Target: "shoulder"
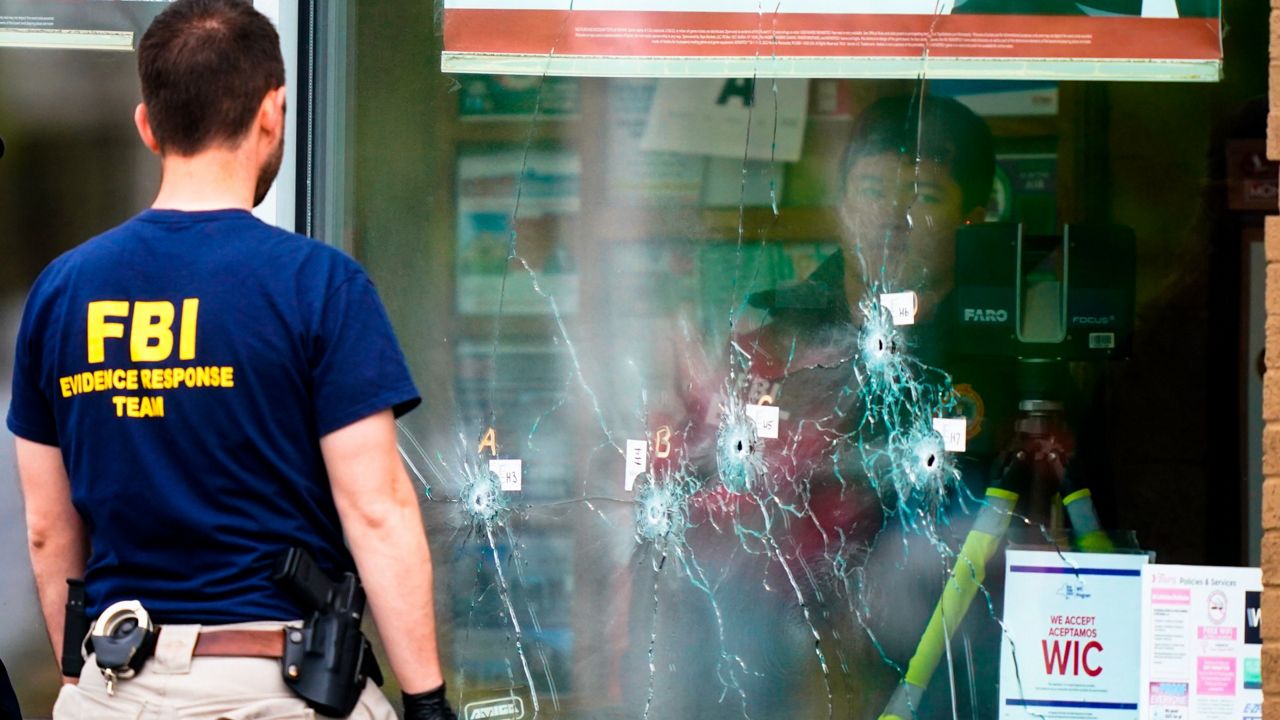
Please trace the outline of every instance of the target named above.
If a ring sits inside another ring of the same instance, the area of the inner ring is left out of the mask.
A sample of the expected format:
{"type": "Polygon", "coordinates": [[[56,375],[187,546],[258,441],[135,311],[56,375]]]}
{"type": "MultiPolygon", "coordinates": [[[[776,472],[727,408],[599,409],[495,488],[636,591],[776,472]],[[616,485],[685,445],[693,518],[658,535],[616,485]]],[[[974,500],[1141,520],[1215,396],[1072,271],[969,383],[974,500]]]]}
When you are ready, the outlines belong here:
{"type": "Polygon", "coordinates": [[[220,261],[230,267],[237,267],[273,292],[295,292],[300,302],[317,303],[334,290],[354,279],[366,277],[364,270],[353,258],[341,250],[309,237],[271,225],[247,213],[230,218],[229,224],[218,227],[217,245],[222,253],[220,261]]]}
{"type": "Polygon", "coordinates": [[[93,272],[100,265],[116,261],[121,251],[136,232],[134,218],[122,224],[100,234],[61,254],[46,266],[37,277],[28,294],[28,307],[41,302],[58,298],[62,292],[75,284],[78,276],[85,271],[93,272]]]}
{"type": "Polygon", "coordinates": [[[256,232],[262,236],[254,239],[253,244],[282,263],[293,266],[301,280],[311,283],[318,282],[331,288],[356,278],[366,278],[365,272],[358,262],[342,250],[312,238],[263,223],[255,218],[256,232]]]}
{"type": "Polygon", "coordinates": [[[353,280],[367,280],[367,274],[361,265],[344,251],[316,240],[291,234],[292,239],[303,246],[308,266],[320,271],[333,282],[342,283],[353,280]]]}
{"type": "Polygon", "coordinates": [[[766,311],[775,320],[795,321],[804,324],[821,324],[829,322],[846,323],[850,314],[844,290],[844,260],[842,251],[837,251],[824,260],[811,274],[801,280],[751,294],[747,300],[749,306],[766,311]]]}

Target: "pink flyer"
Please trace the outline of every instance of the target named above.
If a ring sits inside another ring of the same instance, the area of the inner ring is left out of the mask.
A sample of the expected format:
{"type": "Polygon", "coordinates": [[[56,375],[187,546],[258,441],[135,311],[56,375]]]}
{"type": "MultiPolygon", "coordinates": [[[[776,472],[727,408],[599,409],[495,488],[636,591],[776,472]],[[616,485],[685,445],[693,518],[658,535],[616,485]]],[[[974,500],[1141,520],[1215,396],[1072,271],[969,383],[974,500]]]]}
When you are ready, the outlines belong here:
{"type": "Polygon", "coordinates": [[[1224,696],[1231,696],[1235,694],[1236,682],[1236,658],[1206,657],[1198,657],[1196,675],[1197,683],[1197,693],[1201,695],[1224,696]]]}

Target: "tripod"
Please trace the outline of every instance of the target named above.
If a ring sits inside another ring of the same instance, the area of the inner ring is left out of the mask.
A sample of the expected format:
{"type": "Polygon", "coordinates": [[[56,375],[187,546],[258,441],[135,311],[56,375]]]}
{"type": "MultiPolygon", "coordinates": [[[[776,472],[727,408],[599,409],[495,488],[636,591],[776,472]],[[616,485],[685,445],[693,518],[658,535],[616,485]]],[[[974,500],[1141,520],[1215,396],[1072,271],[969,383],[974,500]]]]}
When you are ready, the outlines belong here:
{"type": "Polygon", "coordinates": [[[986,492],[985,503],[974,522],[903,679],[881,715],[880,720],[912,720],[916,715],[925,691],[951,639],[964,618],[986,576],[986,566],[995,553],[1022,498],[1026,497],[1027,517],[1047,528],[1051,538],[1057,537],[1063,526],[1063,510],[1069,519],[1079,548],[1086,552],[1107,552],[1113,549],[1110,537],[1101,527],[1092,500],[1091,492],[1076,472],[1074,445],[1067,427],[1063,402],[1026,398],[1020,402],[1014,438],[995,464],[992,482],[986,492]]]}

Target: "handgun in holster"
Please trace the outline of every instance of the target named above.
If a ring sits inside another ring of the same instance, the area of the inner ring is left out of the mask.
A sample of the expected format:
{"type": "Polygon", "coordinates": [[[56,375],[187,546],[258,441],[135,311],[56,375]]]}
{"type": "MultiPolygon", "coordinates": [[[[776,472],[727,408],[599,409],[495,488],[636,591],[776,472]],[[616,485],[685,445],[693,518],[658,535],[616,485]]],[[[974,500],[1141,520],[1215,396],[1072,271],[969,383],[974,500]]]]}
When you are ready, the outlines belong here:
{"type": "Polygon", "coordinates": [[[380,686],[384,680],[371,647],[360,628],[366,600],[364,592],[356,575],[348,571],[337,584],[324,574],[304,549],[293,548],[277,562],[273,577],[309,614],[302,628],[285,630],[286,641],[282,661],[282,671],[285,684],[312,708],[326,716],[345,717],[352,712],[369,678],[380,686]]]}

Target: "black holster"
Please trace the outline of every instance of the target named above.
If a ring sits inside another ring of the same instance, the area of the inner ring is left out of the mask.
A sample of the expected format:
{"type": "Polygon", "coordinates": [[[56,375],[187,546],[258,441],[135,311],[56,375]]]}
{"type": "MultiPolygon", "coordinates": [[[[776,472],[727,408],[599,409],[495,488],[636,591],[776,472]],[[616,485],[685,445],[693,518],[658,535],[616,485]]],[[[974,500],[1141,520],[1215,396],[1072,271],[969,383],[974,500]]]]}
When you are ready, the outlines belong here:
{"type": "Polygon", "coordinates": [[[273,578],[311,612],[302,629],[287,629],[282,665],[283,678],[287,686],[313,709],[326,716],[345,717],[352,712],[369,678],[382,685],[382,676],[369,643],[360,630],[365,603],[365,595],[354,573],[345,573],[341,582],[335,584],[318,568],[304,550],[293,548],[277,564],[273,578]]]}
{"type": "Polygon", "coordinates": [[[79,579],[67,579],[68,593],[65,611],[61,660],[61,672],[63,676],[78,678],[85,663],[82,649],[90,630],[90,624],[86,609],[86,598],[84,581],[79,579]]]}

